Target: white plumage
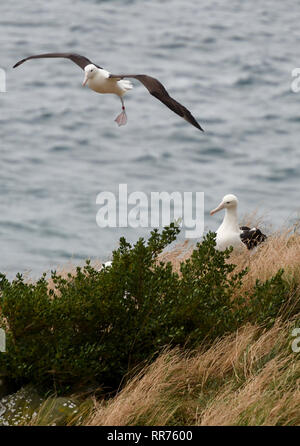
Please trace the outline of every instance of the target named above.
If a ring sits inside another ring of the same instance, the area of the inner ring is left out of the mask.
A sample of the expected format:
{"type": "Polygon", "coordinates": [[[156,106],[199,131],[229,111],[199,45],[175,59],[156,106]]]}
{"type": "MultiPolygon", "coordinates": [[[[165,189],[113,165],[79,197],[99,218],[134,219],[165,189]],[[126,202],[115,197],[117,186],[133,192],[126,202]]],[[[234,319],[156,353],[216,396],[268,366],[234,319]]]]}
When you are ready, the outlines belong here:
{"type": "Polygon", "coordinates": [[[210,212],[210,216],[211,215],[225,208],[225,215],[222,223],[216,232],[217,235],[216,240],[216,249],[223,251],[228,247],[231,246],[236,249],[245,249],[245,246],[242,241],[240,236],[242,231],[241,231],[238,223],[237,212],[237,207],[238,201],[237,197],[231,194],[229,194],[224,196],[219,206],[210,212]]]}
{"type": "Polygon", "coordinates": [[[110,74],[107,70],[97,68],[94,64],[89,64],[84,68],[85,74],[83,85],[87,85],[91,89],[98,93],[105,94],[115,94],[121,97],[129,90],[133,88],[132,83],[128,80],[118,80],[115,78],[109,78],[110,74]]]}
{"type": "Polygon", "coordinates": [[[210,216],[225,208],[225,215],[222,223],[216,232],[216,249],[222,251],[231,246],[235,249],[240,250],[257,248],[256,247],[261,243],[266,240],[267,237],[257,228],[251,228],[244,226],[239,228],[237,210],[238,200],[236,196],[232,194],[229,194],[224,196],[219,206],[210,212],[210,216]]]}

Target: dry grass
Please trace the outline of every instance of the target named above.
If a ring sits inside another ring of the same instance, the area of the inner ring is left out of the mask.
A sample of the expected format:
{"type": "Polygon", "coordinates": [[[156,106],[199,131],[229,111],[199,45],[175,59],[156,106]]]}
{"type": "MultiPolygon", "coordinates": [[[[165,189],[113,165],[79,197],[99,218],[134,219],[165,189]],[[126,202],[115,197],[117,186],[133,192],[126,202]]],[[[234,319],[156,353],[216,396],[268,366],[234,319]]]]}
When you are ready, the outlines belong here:
{"type": "MultiPolygon", "coordinates": [[[[262,331],[259,327],[247,325],[234,334],[217,341],[208,350],[204,349],[192,354],[183,354],[178,350],[166,351],[152,364],[127,384],[118,395],[107,402],[97,402],[93,413],[85,424],[92,425],[268,425],[300,425],[300,368],[299,355],[292,352],[289,344],[292,322],[283,324],[279,320],[269,331],[262,331]]],[[[271,278],[283,267],[286,280],[291,284],[300,282],[300,235],[297,227],[290,227],[269,235],[268,240],[253,253],[248,251],[231,253],[229,261],[237,265],[235,272],[247,267],[249,273],[243,278],[242,292],[251,291],[257,279],[264,281],[271,278]]],[[[172,262],[174,270],[179,271],[181,262],[188,258],[192,253],[193,245],[186,242],[162,254],[159,260],[172,262]]],[[[243,222],[251,226],[260,226],[252,216],[243,222]]]]}
{"type": "Polygon", "coordinates": [[[291,323],[282,324],[279,320],[269,331],[263,331],[258,327],[248,325],[234,334],[218,341],[206,351],[202,350],[189,355],[180,353],[178,350],[166,351],[151,365],[146,368],[141,374],[128,383],[122,391],[114,398],[105,403],[98,403],[87,424],[92,425],[243,425],[293,425],[300,424],[300,363],[296,353],[292,352],[288,341],[291,331],[291,323]]]}
{"type": "MultiPolygon", "coordinates": [[[[263,282],[275,275],[279,269],[284,269],[284,276],[290,284],[297,282],[300,283],[300,234],[297,226],[282,229],[269,235],[267,241],[261,245],[253,252],[246,249],[242,252],[237,252],[233,251],[228,261],[238,266],[234,273],[248,267],[248,273],[243,279],[243,284],[242,291],[250,291],[253,287],[257,279],[263,282]]],[[[170,261],[173,265],[175,271],[179,272],[180,267],[180,263],[187,259],[192,253],[194,246],[187,242],[176,246],[174,250],[162,254],[159,259],[165,262],[170,261]]],[[[249,216],[242,222],[252,227],[255,225],[262,227],[257,223],[258,219],[257,217],[253,223],[253,215],[251,221],[249,216]]]]}
{"type": "MultiPolygon", "coordinates": [[[[300,366],[299,355],[291,351],[291,332],[294,325],[293,321],[283,323],[278,319],[274,326],[268,330],[248,324],[233,334],[216,341],[209,349],[202,348],[192,353],[183,353],[178,350],[166,351],[134,378],[113,398],[107,401],[95,402],[95,408],[84,424],[117,426],[124,425],[300,425],[300,366]]],[[[237,271],[247,267],[249,272],[243,279],[242,292],[251,291],[257,279],[264,281],[271,278],[283,267],[286,280],[292,285],[300,283],[300,235],[296,226],[271,234],[266,242],[253,253],[246,250],[242,253],[232,252],[229,261],[237,265],[237,271]]],[[[179,271],[180,263],[190,256],[193,246],[186,241],[171,251],[163,253],[159,259],[163,261],[171,261],[175,270],[179,271]]],[[[254,227],[253,218],[243,223],[254,227]]]]}
{"type": "Polygon", "coordinates": [[[190,257],[192,253],[195,248],[195,244],[191,243],[190,241],[186,240],[185,242],[176,244],[174,248],[173,249],[169,251],[165,251],[159,256],[158,260],[164,262],[164,263],[171,262],[173,267],[173,271],[179,272],[180,270],[180,264],[190,257]]]}
{"type": "MultiPolygon", "coordinates": [[[[76,275],[76,271],[77,267],[71,262],[68,263],[62,266],[57,267],[56,271],[58,276],[59,275],[64,279],[68,279],[70,273],[72,276],[76,275]]],[[[91,261],[91,265],[97,270],[100,270],[102,267],[102,263],[100,260],[96,260],[92,262],[91,261]]],[[[56,288],[51,277],[49,277],[48,282],[48,288],[49,290],[53,290],[56,288]]],[[[28,279],[27,282],[35,282],[31,280],[33,279],[28,279]]],[[[84,263],[81,265],[82,269],[85,265],[84,263]]]]}
{"type": "MultiPolygon", "coordinates": [[[[291,227],[287,227],[272,233],[270,229],[265,230],[265,233],[269,234],[267,241],[260,246],[256,251],[248,251],[246,248],[244,252],[233,252],[230,257],[229,262],[237,265],[235,272],[247,267],[249,271],[243,280],[243,286],[242,291],[250,291],[253,287],[257,279],[264,281],[275,275],[280,268],[284,269],[285,277],[289,283],[300,282],[300,234],[298,224],[291,227]]],[[[181,263],[190,257],[196,245],[187,239],[185,242],[177,244],[172,250],[168,250],[162,253],[159,257],[159,261],[168,262],[172,263],[174,271],[179,272],[181,263]]],[[[250,226],[258,226],[262,228],[261,218],[254,214],[243,218],[242,224],[250,226]]],[[[64,278],[68,278],[68,273],[76,274],[76,268],[71,262],[63,267],[58,268],[57,272],[64,278]]],[[[99,260],[92,262],[92,266],[100,270],[103,263],[99,260]]],[[[53,289],[54,285],[51,278],[49,280],[49,289],[53,289]]]]}
{"type": "Polygon", "coordinates": [[[266,242],[259,247],[256,252],[252,253],[248,251],[241,253],[232,252],[230,261],[238,266],[238,270],[248,267],[249,271],[243,281],[243,290],[250,290],[258,279],[262,281],[269,279],[277,273],[279,269],[284,269],[284,276],[289,283],[300,282],[300,234],[294,231],[294,228],[289,228],[276,232],[269,236],[266,242]]]}

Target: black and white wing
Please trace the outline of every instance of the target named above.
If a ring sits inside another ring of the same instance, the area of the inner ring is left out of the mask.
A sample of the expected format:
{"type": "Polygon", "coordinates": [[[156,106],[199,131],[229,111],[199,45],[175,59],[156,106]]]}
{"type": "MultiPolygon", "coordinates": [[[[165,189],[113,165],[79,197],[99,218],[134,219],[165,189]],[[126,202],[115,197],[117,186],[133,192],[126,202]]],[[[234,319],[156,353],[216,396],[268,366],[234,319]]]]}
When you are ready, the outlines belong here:
{"type": "Polygon", "coordinates": [[[240,227],[241,232],[242,231],[240,235],[242,241],[246,246],[249,250],[250,250],[256,247],[267,239],[267,236],[261,232],[258,228],[250,228],[246,226],[244,226],[240,227]]]}
{"type": "Polygon", "coordinates": [[[189,110],[170,96],[164,86],[156,79],[150,76],[142,74],[122,74],[118,75],[110,74],[110,78],[115,78],[119,79],[128,78],[134,78],[141,82],[148,90],[151,94],[163,103],[175,113],[200,130],[204,131],[196,120],[192,115],[189,110]]]}

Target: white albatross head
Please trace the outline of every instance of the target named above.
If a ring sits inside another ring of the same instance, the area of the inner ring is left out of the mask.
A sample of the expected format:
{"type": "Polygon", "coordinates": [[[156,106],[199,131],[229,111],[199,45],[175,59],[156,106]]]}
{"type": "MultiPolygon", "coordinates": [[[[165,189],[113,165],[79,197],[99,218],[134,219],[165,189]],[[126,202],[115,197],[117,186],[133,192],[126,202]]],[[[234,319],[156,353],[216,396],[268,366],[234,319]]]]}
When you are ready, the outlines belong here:
{"type": "Polygon", "coordinates": [[[216,208],[211,211],[210,210],[210,215],[213,215],[219,211],[223,209],[229,209],[227,210],[236,209],[238,202],[238,200],[236,196],[232,194],[228,194],[224,196],[221,202],[216,208]]]}
{"type": "Polygon", "coordinates": [[[98,69],[94,64],[90,64],[84,67],[85,74],[82,86],[83,85],[84,87],[90,78],[91,80],[96,74],[98,70],[98,69]]]}

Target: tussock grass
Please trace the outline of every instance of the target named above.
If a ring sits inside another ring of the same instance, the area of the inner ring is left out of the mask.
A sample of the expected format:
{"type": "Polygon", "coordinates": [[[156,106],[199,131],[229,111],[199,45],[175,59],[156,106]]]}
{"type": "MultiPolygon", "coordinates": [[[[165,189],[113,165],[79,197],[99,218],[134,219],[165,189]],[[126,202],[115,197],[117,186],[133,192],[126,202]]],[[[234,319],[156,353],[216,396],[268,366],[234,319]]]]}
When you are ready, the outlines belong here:
{"type": "MultiPolygon", "coordinates": [[[[300,425],[300,366],[299,355],[291,350],[291,333],[297,318],[290,321],[277,320],[272,328],[266,330],[259,326],[247,324],[235,333],[216,341],[207,351],[203,345],[197,352],[185,353],[178,350],[166,351],[124,387],[116,397],[106,402],[97,403],[93,413],[86,423],[90,425],[256,425],[300,425]]],[[[237,265],[236,272],[248,267],[248,274],[244,277],[241,292],[251,292],[257,280],[262,282],[269,279],[277,273],[279,269],[284,269],[284,277],[291,287],[291,293],[298,292],[300,281],[300,236],[297,225],[276,232],[268,236],[267,241],[254,252],[232,252],[229,261],[237,265]]],[[[193,246],[187,242],[160,256],[161,261],[172,263],[175,270],[179,271],[180,263],[191,255],[193,246]]],[[[251,226],[257,225],[251,217],[243,223],[251,226]]]]}
{"type": "MultiPolygon", "coordinates": [[[[238,266],[234,273],[248,267],[248,273],[243,279],[243,284],[242,291],[251,291],[257,279],[263,282],[269,279],[277,273],[279,269],[284,269],[284,277],[291,285],[300,283],[300,239],[299,224],[290,227],[286,227],[269,234],[266,242],[261,245],[254,251],[245,250],[241,252],[233,251],[228,261],[238,266]]],[[[160,261],[172,263],[174,269],[179,273],[180,267],[180,263],[190,257],[195,246],[187,241],[185,243],[179,244],[171,251],[163,253],[159,258],[160,261]]],[[[252,227],[256,225],[261,227],[258,217],[252,215],[251,217],[245,217],[242,224],[252,227]]]]}
{"type": "MultiPolygon", "coordinates": [[[[290,319],[288,315],[291,309],[286,306],[284,318],[277,318],[272,327],[267,329],[254,323],[245,325],[233,333],[215,341],[209,348],[204,344],[193,352],[176,349],[167,349],[137,375],[128,381],[122,389],[113,398],[98,401],[93,399],[93,410],[87,412],[72,423],[98,426],[165,425],[300,425],[300,353],[293,352],[291,348],[293,327],[300,327],[300,314],[290,319]]],[[[237,290],[237,295],[252,292],[257,280],[263,282],[274,276],[280,269],[284,269],[284,278],[290,286],[291,297],[299,296],[300,276],[300,236],[297,225],[269,234],[267,241],[254,252],[232,252],[228,261],[237,265],[235,273],[247,267],[248,272],[243,278],[242,289],[237,290]]],[[[172,263],[174,270],[180,271],[180,263],[191,255],[193,247],[188,241],[160,255],[159,260],[172,263]]],[[[242,223],[252,226],[258,225],[249,218],[242,223]]],[[[293,305],[300,300],[293,298],[293,305]]]]}
{"type": "Polygon", "coordinates": [[[247,325],[234,334],[217,341],[206,352],[203,346],[199,351],[187,354],[178,350],[166,351],[159,356],[157,360],[131,381],[125,387],[117,396],[107,402],[98,402],[87,424],[92,425],[293,425],[300,424],[300,366],[299,355],[291,351],[290,340],[293,322],[283,323],[278,319],[274,326],[267,331],[257,326],[247,325]]]}
{"type": "Polygon", "coordinates": [[[300,234],[293,227],[278,231],[270,235],[265,243],[264,243],[253,253],[248,251],[240,253],[234,251],[231,255],[230,261],[238,266],[238,270],[247,267],[249,271],[243,281],[243,288],[248,290],[253,287],[257,279],[264,281],[272,277],[280,269],[284,269],[284,278],[292,285],[300,282],[300,234]]]}

